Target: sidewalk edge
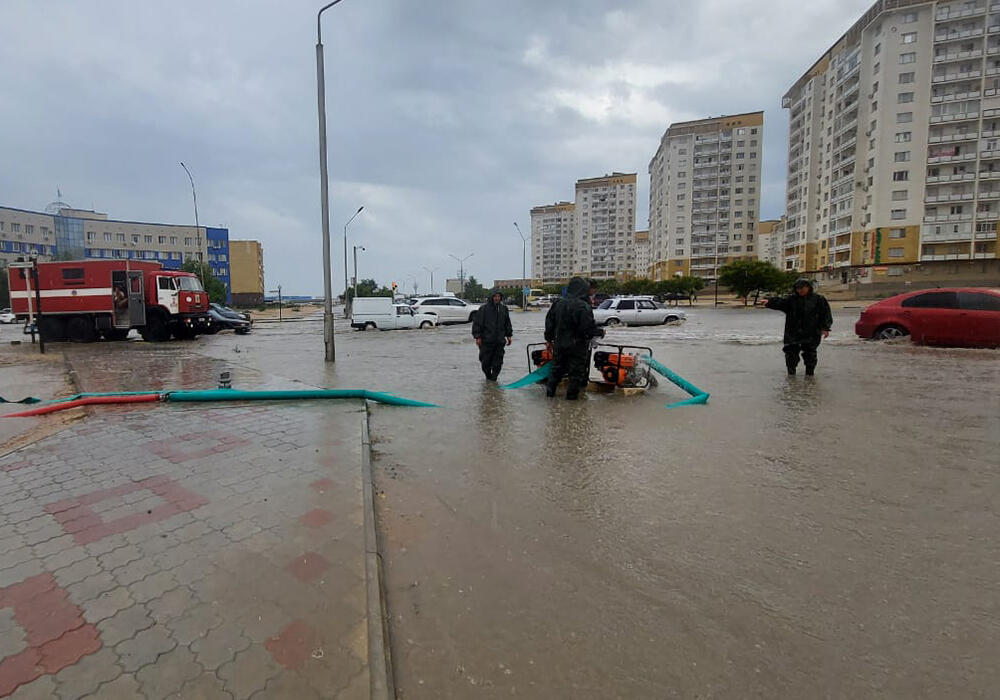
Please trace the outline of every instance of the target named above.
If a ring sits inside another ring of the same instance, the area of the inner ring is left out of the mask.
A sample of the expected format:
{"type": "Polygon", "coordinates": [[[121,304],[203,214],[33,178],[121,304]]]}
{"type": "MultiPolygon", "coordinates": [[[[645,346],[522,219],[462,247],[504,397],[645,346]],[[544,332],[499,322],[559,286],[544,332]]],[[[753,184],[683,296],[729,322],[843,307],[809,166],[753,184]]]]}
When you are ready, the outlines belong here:
{"type": "Polygon", "coordinates": [[[393,682],[390,645],[382,566],[375,523],[375,508],[372,472],[371,443],[369,429],[369,409],[366,401],[362,422],[362,487],[363,485],[367,604],[368,655],[370,682],[370,697],[374,700],[390,700],[396,698],[393,682]]]}

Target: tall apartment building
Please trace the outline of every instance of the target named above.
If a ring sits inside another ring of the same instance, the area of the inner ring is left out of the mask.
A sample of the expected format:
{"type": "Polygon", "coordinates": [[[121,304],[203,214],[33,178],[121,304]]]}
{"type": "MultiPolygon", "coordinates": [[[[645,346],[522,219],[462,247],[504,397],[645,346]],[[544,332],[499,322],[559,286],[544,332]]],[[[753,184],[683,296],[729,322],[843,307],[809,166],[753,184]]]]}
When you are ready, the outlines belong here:
{"type": "Polygon", "coordinates": [[[228,229],[112,220],[104,213],[75,209],[58,203],[50,208],[52,212],[38,212],[0,206],[0,268],[20,257],[35,255],[41,260],[108,259],[128,259],[160,262],[168,269],[178,269],[185,260],[208,261],[214,275],[226,285],[228,296],[230,288],[228,253],[228,229]]]}
{"type": "Polygon", "coordinates": [[[574,247],[574,273],[593,279],[607,279],[628,275],[635,270],[635,261],[629,258],[628,250],[635,234],[635,202],[637,173],[613,173],[602,177],[577,180],[575,188],[576,204],[574,247]]]}
{"type": "Polygon", "coordinates": [[[563,201],[554,204],[535,207],[531,210],[531,245],[532,251],[531,277],[545,284],[556,284],[569,278],[574,271],[575,204],[563,201]]]}
{"type": "Polygon", "coordinates": [[[634,272],[630,277],[645,278],[649,276],[649,270],[652,264],[652,253],[649,230],[635,231],[633,246],[630,256],[634,261],[634,272]]]}
{"type": "Polygon", "coordinates": [[[782,215],[781,219],[760,221],[757,226],[755,243],[757,252],[757,259],[771,264],[779,268],[784,268],[783,251],[783,240],[786,217],[782,215]]]}
{"type": "Polygon", "coordinates": [[[782,103],[790,112],[787,188],[787,224],[784,240],[785,267],[805,270],[896,262],[996,257],[997,222],[1000,218],[1000,4],[994,0],[925,1],[911,0],[878,0],[789,90],[782,103]]]}
{"type": "Polygon", "coordinates": [[[718,268],[734,259],[756,257],[753,238],[759,212],[761,161],[763,137],[763,111],[671,124],[649,165],[650,183],[650,233],[652,262],[649,273],[653,280],[663,280],[678,274],[693,275],[714,280],[718,268]]]}
{"type": "Polygon", "coordinates": [[[264,303],[265,287],[263,255],[262,245],[259,241],[251,240],[234,240],[229,242],[229,260],[231,271],[231,299],[234,304],[246,306],[256,306],[264,303]]]}

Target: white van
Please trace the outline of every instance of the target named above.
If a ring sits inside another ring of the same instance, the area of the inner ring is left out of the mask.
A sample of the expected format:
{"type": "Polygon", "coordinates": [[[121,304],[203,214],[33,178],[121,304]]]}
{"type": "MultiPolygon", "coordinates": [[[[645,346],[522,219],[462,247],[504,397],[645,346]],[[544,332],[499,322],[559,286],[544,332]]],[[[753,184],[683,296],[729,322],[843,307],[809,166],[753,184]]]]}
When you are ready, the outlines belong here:
{"type": "Polygon", "coordinates": [[[359,330],[376,329],[386,330],[399,329],[429,328],[437,325],[437,315],[422,313],[415,313],[407,304],[396,304],[391,297],[360,297],[353,300],[351,326],[359,330]]]}

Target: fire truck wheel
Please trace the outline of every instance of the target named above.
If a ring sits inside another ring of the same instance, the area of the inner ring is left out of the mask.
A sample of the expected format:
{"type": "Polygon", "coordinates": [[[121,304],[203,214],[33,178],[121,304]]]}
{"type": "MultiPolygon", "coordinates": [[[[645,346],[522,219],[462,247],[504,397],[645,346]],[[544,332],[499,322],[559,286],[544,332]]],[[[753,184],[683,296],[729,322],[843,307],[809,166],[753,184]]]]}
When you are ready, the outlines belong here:
{"type": "Polygon", "coordinates": [[[66,340],[66,324],[62,318],[49,316],[50,317],[43,317],[39,322],[39,331],[42,338],[45,342],[62,342],[66,340]]]}
{"type": "Polygon", "coordinates": [[[151,342],[164,342],[170,339],[170,331],[166,323],[161,314],[153,313],[148,316],[146,325],[140,332],[144,340],[151,342]]]}
{"type": "Polygon", "coordinates": [[[70,341],[76,343],[87,343],[94,342],[97,338],[96,331],[93,320],[88,317],[82,316],[77,316],[70,319],[67,325],[67,334],[70,341]]]}

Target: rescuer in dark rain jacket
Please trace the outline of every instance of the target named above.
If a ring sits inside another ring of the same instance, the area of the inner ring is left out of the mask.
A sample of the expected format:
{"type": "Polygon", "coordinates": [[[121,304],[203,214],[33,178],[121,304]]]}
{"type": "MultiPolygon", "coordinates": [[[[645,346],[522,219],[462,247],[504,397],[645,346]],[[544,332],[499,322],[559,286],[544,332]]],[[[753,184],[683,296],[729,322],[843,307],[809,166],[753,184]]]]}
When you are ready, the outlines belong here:
{"type": "Polygon", "coordinates": [[[766,307],[785,312],[785,323],[783,340],[787,371],[791,375],[795,375],[801,353],[807,377],[813,375],[817,362],[817,350],[823,338],[828,337],[833,322],[831,310],[826,298],[814,292],[812,283],[808,279],[800,278],[795,282],[793,294],[784,297],[767,299],[766,307]]]}
{"type": "Polygon", "coordinates": [[[498,288],[491,291],[489,300],[480,306],[473,319],[472,334],[479,349],[479,358],[484,375],[488,381],[496,381],[502,368],[506,345],[511,345],[513,332],[508,308],[503,302],[503,295],[498,288]]]}
{"type": "Polygon", "coordinates": [[[596,326],[591,305],[588,298],[590,285],[584,278],[574,277],[569,282],[565,298],[553,305],[547,315],[545,326],[545,341],[551,345],[553,352],[552,369],[547,385],[547,396],[552,397],[563,376],[568,376],[566,399],[576,400],[588,374],[591,338],[602,336],[603,332],[596,326]]]}

